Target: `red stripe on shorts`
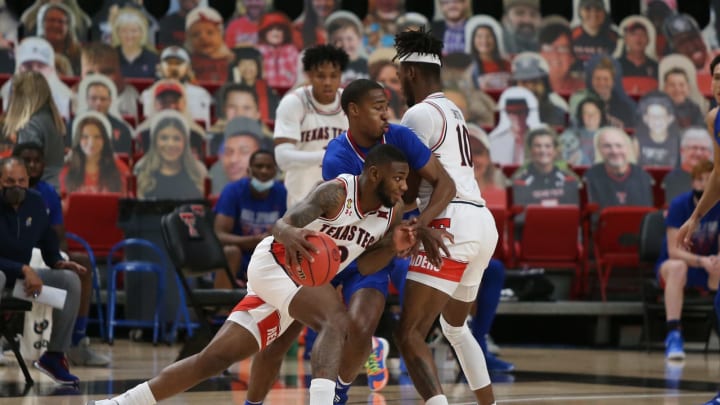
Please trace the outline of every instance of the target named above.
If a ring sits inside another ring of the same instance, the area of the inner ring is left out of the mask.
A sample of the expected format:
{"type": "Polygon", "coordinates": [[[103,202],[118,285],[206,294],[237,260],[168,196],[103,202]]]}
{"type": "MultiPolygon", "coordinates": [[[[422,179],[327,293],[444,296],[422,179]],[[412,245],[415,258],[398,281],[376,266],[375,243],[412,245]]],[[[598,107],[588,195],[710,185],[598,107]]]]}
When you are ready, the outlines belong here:
{"type": "Polygon", "coordinates": [[[420,252],[419,254],[413,257],[410,263],[409,271],[425,274],[430,276],[447,280],[454,282],[460,282],[468,263],[459,262],[449,258],[443,258],[443,262],[442,269],[439,270],[429,262],[424,252],[420,252]]]}
{"type": "MultiPolygon", "coordinates": [[[[257,322],[257,326],[260,334],[261,345],[261,349],[264,348],[279,336],[280,332],[280,317],[279,312],[275,310],[265,318],[257,322]]],[[[249,312],[266,303],[259,297],[254,295],[250,295],[245,297],[233,308],[232,312],[241,311],[249,312]]]]}

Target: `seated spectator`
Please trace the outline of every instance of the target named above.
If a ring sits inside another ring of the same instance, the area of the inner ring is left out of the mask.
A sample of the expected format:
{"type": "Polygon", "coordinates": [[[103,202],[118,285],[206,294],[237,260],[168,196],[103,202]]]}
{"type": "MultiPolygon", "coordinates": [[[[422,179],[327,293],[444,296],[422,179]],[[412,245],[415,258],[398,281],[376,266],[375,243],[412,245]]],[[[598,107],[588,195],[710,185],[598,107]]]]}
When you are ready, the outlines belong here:
{"type": "Polygon", "coordinates": [[[541,23],[540,0],[503,0],[503,15],[502,19],[503,31],[503,44],[506,52],[511,55],[515,55],[522,52],[538,52],[538,30],[541,23]]]}
{"type": "Polygon", "coordinates": [[[224,142],[219,152],[219,160],[210,168],[210,177],[212,181],[212,195],[218,195],[228,183],[236,181],[247,176],[250,156],[255,152],[263,148],[271,147],[270,139],[263,136],[259,123],[255,120],[240,116],[229,121],[224,130],[224,142]]]}
{"type": "MultiPolygon", "coordinates": [[[[211,117],[211,111],[212,97],[208,91],[203,87],[193,84],[195,77],[190,62],[190,58],[186,50],[179,46],[167,46],[161,54],[160,61],[157,67],[157,75],[159,79],[171,79],[179,81],[184,86],[189,112],[193,120],[204,121],[209,128],[211,117]]],[[[143,105],[143,115],[147,117],[153,115],[153,95],[150,87],[141,94],[141,102],[143,105]]]]}
{"type": "MultiPolygon", "coordinates": [[[[200,160],[204,159],[205,153],[205,136],[204,130],[189,117],[187,106],[187,100],[184,87],[180,82],[170,79],[163,79],[155,83],[150,89],[154,95],[153,115],[161,111],[168,110],[174,110],[186,117],[186,123],[190,130],[190,148],[194,156],[200,160]]],[[[135,137],[138,142],[135,149],[136,152],[146,151],[150,142],[150,128],[153,122],[152,117],[147,119],[136,128],[136,133],[135,137]]]]}
{"type": "Polygon", "coordinates": [[[592,57],[599,55],[609,55],[614,51],[618,39],[618,35],[613,26],[612,21],[605,7],[603,0],[579,0],[578,5],[578,12],[580,24],[575,27],[572,32],[572,45],[577,58],[587,64],[592,57]]]}
{"type": "Polygon", "coordinates": [[[349,58],[348,66],[342,75],[341,86],[344,87],[354,80],[369,77],[367,55],[363,43],[363,39],[364,27],[361,21],[354,13],[342,10],[333,13],[326,19],[325,26],[328,37],[328,43],[342,49],[348,54],[349,58]]]}
{"type": "Polygon", "coordinates": [[[502,90],[508,87],[511,67],[509,62],[505,58],[505,54],[502,44],[502,29],[496,20],[489,16],[477,15],[468,20],[465,30],[465,36],[466,52],[473,57],[473,65],[471,73],[474,87],[484,91],[493,90],[502,90]]]}
{"type": "Polygon", "coordinates": [[[605,127],[600,129],[596,135],[595,148],[599,158],[597,163],[588,169],[584,179],[587,189],[589,201],[598,204],[601,209],[612,206],[653,206],[652,177],[640,167],[634,163],[636,157],[632,154],[629,136],[622,129],[614,127],[605,127]]]}
{"type": "Polygon", "coordinates": [[[471,60],[469,55],[458,53],[453,53],[444,57],[443,64],[443,68],[441,72],[442,81],[446,96],[448,91],[454,91],[462,95],[467,105],[467,110],[463,113],[465,120],[469,123],[473,123],[482,126],[495,127],[495,118],[496,104],[494,99],[486,93],[481,90],[474,88],[470,82],[469,71],[471,60]]]}
{"type": "Polygon", "coordinates": [[[540,121],[548,125],[565,127],[567,124],[567,110],[568,106],[566,101],[551,89],[548,77],[548,66],[539,54],[530,52],[524,52],[515,56],[512,63],[512,68],[511,85],[523,87],[533,92],[538,102],[540,121]]]}
{"type": "Polygon", "coordinates": [[[482,196],[488,206],[494,206],[507,207],[507,190],[508,180],[503,174],[493,163],[490,154],[490,144],[487,136],[483,130],[474,124],[468,124],[469,138],[472,153],[473,167],[476,180],[480,188],[482,196]]]}
{"type": "Polygon", "coordinates": [[[117,50],[120,62],[120,66],[123,76],[133,78],[154,78],[156,66],[158,63],[158,55],[147,45],[147,35],[148,29],[147,20],[141,12],[134,8],[126,7],[118,10],[112,22],[112,44],[117,50]]]}
{"type": "Polygon", "coordinates": [[[112,44],[112,21],[118,10],[124,8],[133,8],[143,15],[146,21],[148,27],[146,39],[148,46],[154,46],[156,37],[158,30],[158,23],[154,16],[147,11],[143,5],[143,0],[106,0],[102,2],[101,9],[92,17],[91,36],[92,41],[96,41],[107,44],[112,44]]]}
{"type": "Polygon", "coordinates": [[[571,94],[576,91],[585,87],[585,82],[583,76],[583,63],[576,58],[572,45],[572,34],[569,22],[561,16],[549,16],[543,19],[538,36],[540,47],[540,54],[546,61],[548,65],[548,76],[551,89],[563,95],[571,94]]]}
{"type": "Polygon", "coordinates": [[[192,66],[198,80],[202,82],[215,82],[223,83],[227,81],[228,69],[233,60],[233,55],[223,41],[223,17],[215,10],[208,7],[197,7],[190,12],[186,18],[187,41],[186,47],[191,56],[192,66]]]}
{"type": "Polygon", "coordinates": [[[600,55],[587,62],[586,67],[586,79],[587,89],[576,92],[569,101],[571,106],[576,104],[577,100],[581,100],[591,94],[597,96],[603,101],[605,108],[605,114],[607,117],[610,125],[616,126],[622,128],[631,128],[635,126],[636,105],[634,101],[628,96],[622,86],[621,69],[617,61],[605,55],[600,55]]]}
{"type": "Polygon", "coordinates": [[[498,105],[500,112],[500,119],[498,124],[489,135],[491,154],[494,162],[503,165],[522,165],[525,161],[525,137],[529,128],[538,126],[540,122],[538,113],[537,100],[532,92],[522,87],[515,86],[507,89],[501,95],[498,105]]]}
{"type": "Polygon", "coordinates": [[[670,51],[674,53],[678,53],[687,56],[692,61],[700,76],[701,75],[709,76],[709,72],[708,65],[710,61],[710,53],[697,23],[693,17],[687,14],[682,13],[673,15],[666,19],[664,23],[664,30],[667,37],[670,51]]]}
{"type": "Polygon", "coordinates": [[[159,20],[158,41],[160,49],[172,45],[182,46],[185,42],[185,24],[186,18],[189,12],[199,5],[200,0],[183,0],[178,1],[179,9],[173,13],[166,15],[159,20]]]}
{"type": "Polygon", "coordinates": [[[210,131],[208,156],[216,156],[222,145],[225,137],[224,133],[226,125],[229,121],[237,117],[245,117],[255,121],[262,127],[262,136],[271,139],[273,132],[261,121],[262,117],[259,107],[259,101],[255,93],[251,88],[241,84],[231,84],[221,87],[217,104],[219,117],[218,121],[214,124],[210,131]]]}
{"type": "Polygon", "coordinates": [[[405,0],[388,0],[384,1],[378,1],[368,2],[368,12],[364,20],[367,36],[368,47],[373,50],[384,47],[392,47],[394,42],[394,38],[398,31],[397,21],[405,14],[405,0]]]}
{"type": "Polygon", "coordinates": [[[576,113],[571,120],[572,126],[560,135],[559,140],[562,151],[562,159],[572,166],[588,166],[593,164],[595,160],[595,150],[594,146],[595,136],[598,130],[608,124],[607,119],[604,113],[604,103],[597,97],[593,95],[589,95],[577,104],[576,113]]]}
{"type": "Polygon", "coordinates": [[[40,25],[41,20],[37,19],[43,6],[47,4],[56,4],[60,3],[71,12],[74,22],[72,26],[75,37],[83,41],[87,38],[91,22],[90,19],[80,6],[76,0],[64,0],[61,2],[46,0],[35,0],[33,4],[24,11],[20,18],[22,25],[22,30],[25,36],[32,36],[39,35],[40,25]]]}
{"type": "MultiPolygon", "coordinates": [[[[12,56],[11,51],[18,42],[18,29],[20,25],[20,21],[14,11],[7,7],[7,0],[0,0],[0,28],[0,54],[0,62],[4,62],[6,56],[12,56]]],[[[0,72],[5,73],[12,73],[14,70],[14,61],[8,66],[0,63],[0,72]]]]}
{"type": "MultiPolygon", "coordinates": [[[[262,55],[255,47],[234,48],[235,59],[228,77],[230,81],[248,86],[253,89],[256,96],[259,109],[263,122],[272,122],[275,118],[275,112],[280,98],[278,94],[267,82],[263,77],[262,62],[262,55]]],[[[216,108],[217,112],[221,108],[216,108]]]]}
{"type": "Polygon", "coordinates": [[[117,104],[118,112],[121,117],[131,117],[136,120],[138,116],[137,103],[139,94],[136,88],[125,81],[120,65],[120,58],[118,53],[114,48],[107,44],[98,42],[94,42],[87,45],[83,46],[81,60],[81,80],[90,74],[101,74],[110,78],[115,84],[117,91],[117,104]]]}
{"type": "Polygon", "coordinates": [[[443,41],[443,55],[465,52],[465,24],[472,15],[472,6],[470,0],[440,0],[439,5],[442,18],[434,21],[432,23],[430,32],[437,38],[443,41]]]}
{"type": "Polygon", "coordinates": [[[239,0],[236,4],[237,17],[229,21],[225,34],[225,43],[230,50],[237,47],[251,47],[257,44],[258,26],[261,19],[272,3],[267,0],[239,0]]]}
{"type": "MultiPolygon", "coordinates": [[[[113,82],[107,76],[100,74],[89,74],[80,83],[78,93],[79,94],[77,113],[79,114],[88,111],[95,111],[104,115],[111,125],[110,137],[112,149],[115,153],[123,153],[127,154],[131,153],[132,131],[128,123],[123,120],[117,113],[117,91],[113,82]]],[[[66,136],[65,141],[66,146],[71,147],[73,141],[72,136],[66,136]]],[[[73,128],[72,121],[67,128],[73,128]]]]}
{"type": "Polygon", "coordinates": [[[652,23],[655,29],[656,35],[656,53],[659,59],[670,53],[669,48],[668,39],[665,33],[664,24],[667,18],[677,13],[676,7],[671,7],[663,0],[649,0],[645,9],[644,14],[652,23]]]}
{"type": "Polygon", "coordinates": [[[400,101],[400,105],[398,109],[392,111],[397,118],[401,117],[407,109],[406,100],[405,101],[398,74],[398,66],[389,59],[380,59],[374,62],[370,62],[368,68],[370,79],[379,82],[385,87],[391,90],[391,95],[399,97],[400,101]]]}
{"type": "Polygon", "coordinates": [[[303,0],[303,13],[293,22],[294,28],[294,41],[297,49],[304,49],[316,45],[325,44],[327,41],[327,34],[324,27],[326,18],[340,7],[340,1],[336,0],[317,1],[313,0],[303,0]]]}
{"type": "Polygon", "coordinates": [[[655,32],[652,23],[643,16],[628,16],[621,22],[620,29],[624,34],[618,43],[614,56],[621,66],[623,78],[623,84],[626,91],[634,93],[643,93],[647,91],[657,89],[658,65],[655,55],[655,32]]]}
{"type": "Polygon", "coordinates": [[[94,111],[87,111],[77,116],[74,121],[72,134],[73,144],[69,159],[60,174],[60,187],[61,195],[66,196],[74,192],[93,193],[127,193],[127,178],[130,172],[126,164],[121,160],[115,157],[112,147],[112,143],[109,135],[112,130],[111,126],[105,115],[94,111]]]}
{"type": "Polygon", "coordinates": [[[51,90],[42,74],[34,71],[15,74],[12,81],[11,97],[4,124],[4,137],[14,139],[17,144],[30,143],[36,143],[43,147],[43,151],[46,161],[46,169],[42,179],[59,189],[59,174],[63,164],[64,156],[63,137],[66,131],[64,122],[51,98],[51,90]]]}
{"type": "Polygon", "coordinates": [[[277,168],[272,152],[265,150],[256,150],[250,157],[248,171],[243,177],[226,185],[222,190],[217,204],[214,209],[215,213],[214,229],[221,243],[226,246],[236,246],[241,252],[241,263],[232,263],[228,257],[229,264],[233,273],[239,279],[247,281],[247,268],[254,248],[264,237],[268,236],[274,223],[285,214],[286,208],[287,192],[282,182],[275,180],[277,168]]]}
{"type": "Polygon", "coordinates": [[[671,99],[662,92],[656,91],[648,94],[641,99],[638,109],[639,118],[636,128],[635,136],[633,138],[633,146],[638,159],[638,166],[662,166],[675,167],[679,163],[680,153],[680,127],[675,123],[673,103],[671,99]]]}
{"type": "Polygon", "coordinates": [[[678,230],[692,214],[706,186],[713,168],[712,161],[704,160],[692,168],[692,189],[677,196],[670,204],[665,222],[667,227],[662,249],[656,265],[656,276],[664,290],[664,299],[667,335],[665,342],[665,360],[683,360],[685,356],[681,320],[684,294],[686,289],[694,288],[714,294],[717,289],[720,278],[718,271],[720,264],[718,254],[718,228],[720,224],[720,207],[718,203],[703,216],[697,229],[691,236],[692,244],[692,251],[682,248],[677,236],[678,230]]]}
{"type": "MultiPolygon", "coordinates": [[[[61,81],[57,75],[55,67],[55,54],[50,44],[45,39],[34,37],[30,37],[23,40],[17,48],[15,53],[16,65],[15,73],[30,72],[39,72],[46,80],[51,92],[52,99],[57,110],[61,117],[66,120],[70,118],[70,108],[72,93],[70,89],[65,83],[61,81]]],[[[3,101],[3,111],[8,111],[11,97],[12,78],[5,82],[0,90],[0,95],[3,101]]]]}
{"type": "Polygon", "coordinates": [[[136,164],[134,168],[134,173],[137,179],[137,189],[136,194],[139,199],[201,199],[204,195],[204,183],[207,173],[205,166],[198,160],[192,156],[190,145],[190,133],[186,117],[177,111],[167,110],[156,113],[152,119],[152,125],[150,133],[150,147],[146,153],[136,164]]]}
{"type": "Polygon", "coordinates": [[[56,55],[61,55],[67,59],[71,67],[70,76],[78,75],[80,71],[80,66],[81,46],[75,33],[75,23],[74,16],[68,7],[62,3],[49,3],[42,6],[39,11],[37,17],[37,36],[43,38],[49,42],[53,48],[56,55]]]}
{"type": "Polygon", "coordinates": [[[488,100],[484,98],[473,97],[478,94],[485,94],[480,91],[470,91],[468,95],[467,89],[451,88],[445,88],[443,92],[447,98],[451,100],[460,110],[467,123],[472,123],[478,125],[482,125],[482,120],[485,118],[480,115],[484,109],[490,108],[490,112],[494,110],[494,102],[488,102],[488,100]]]}
{"type": "Polygon", "coordinates": [[[271,12],[266,14],[262,17],[259,28],[257,49],[261,52],[263,59],[263,77],[271,87],[278,88],[289,88],[293,86],[297,78],[296,73],[296,68],[299,58],[299,52],[293,43],[292,38],[291,23],[288,17],[282,12],[271,12]]]}
{"type": "Polygon", "coordinates": [[[705,126],[704,115],[699,105],[690,98],[691,86],[687,71],[677,67],[667,70],[664,74],[663,79],[664,84],[662,89],[672,100],[675,112],[675,120],[680,128],[687,128],[691,126],[705,126]]]}
{"type": "Polygon", "coordinates": [[[575,173],[560,167],[560,153],[557,135],[553,129],[547,126],[541,126],[531,130],[527,136],[527,144],[529,155],[529,161],[515,172],[512,178],[513,198],[513,204],[522,206],[533,205],[554,206],[568,204],[578,205],[580,182],[575,173]]]}
{"type": "MultiPolygon", "coordinates": [[[[91,265],[89,258],[85,253],[77,253],[68,251],[61,199],[53,186],[41,180],[44,173],[45,163],[42,146],[34,143],[18,144],[13,151],[13,156],[24,161],[28,175],[28,184],[30,189],[39,193],[44,201],[49,220],[49,225],[57,235],[60,249],[64,252],[68,252],[69,257],[89,269],[91,265]]],[[[108,357],[95,352],[90,346],[90,342],[86,332],[91,301],[93,273],[89,271],[79,275],[81,294],[80,303],[72,334],[71,345],[67,352],[68,359],[75,365],[94,367],[107,367],[111,362],[108,357]]],[[[41,250],[35,246],[30,263],[41,263],[46,267],[50,267],[43,259],[41,250]]]]}
{"type": "Polygon", "coordinates": [[[0,224],[0,291],[19,282],[23,283],[25,293],[28,297],[37,296],[45,284],[68,291],[64,307],[53,311],[52,334],[45,353],[33,365],[59,384],[75,385],[79,383],[79,378],[70,373],[65,355],[72,343],[73,327],[75,323],[80,303],[81,291],[80,281],[77,274],[85,274],[89,270],[74,262],[64,260],[61,256],[57,236],[50,225],[45,203],[39,193],[28,191],[28,176],[23,159],[12,157],[0,161],[0,183],[3,189],[3,200],[0,204],[0,214],[4,219],[0,224]],[[33,268],[29,265],[34,246],[41,248],[43,260],[50,265],[51,269],[33,268]],[[21,223],[27,225],[18,230],[17,224],[21,223]]]}
{"type": "Polygon", "coordinates": [[[705,127],[690,127],[684,131],[682,137],[680,145],[680,166],[675,168],[666,175],[662,184],[665,191],[665,201],[670,202],[676,197],[692,188],[692,181],[691,172],[694,167],[704,160],[711,160],[713,156],[713,142],[705,127]]]}

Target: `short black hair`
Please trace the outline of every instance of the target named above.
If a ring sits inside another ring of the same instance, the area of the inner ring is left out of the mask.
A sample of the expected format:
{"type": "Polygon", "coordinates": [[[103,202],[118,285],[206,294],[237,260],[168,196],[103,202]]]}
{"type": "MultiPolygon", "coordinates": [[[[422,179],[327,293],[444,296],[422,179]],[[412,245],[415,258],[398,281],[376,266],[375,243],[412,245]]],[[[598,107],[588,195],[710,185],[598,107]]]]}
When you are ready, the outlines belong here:
{"type": "Polygon", "coordinates": [[[407,163],[407,158],[403,151],[391,144],[380,144],[370,149],[365,159],[364,166],[364,170],[372,166],[379,166],[397,162],[407,163]]]}
{"type": "Polygon", "coordinates": [[[714,73],[715,68],[719,63],[720,65],[720,55],[716,55],[713,59],[710,64],[710,75],[712,76],[714,73]]]}
{"type": "Polygon", "coordinates": [[[341,106],[346,115],[348,114],[348,108],[350,103],[358,104],[364,96],[365,97],[371,90],[378,89],[383,90],[384,88],[381,84],[375,81],[367,79],[358,79],[353,81],[345,87],[341,96],[341,106]]]}
{"type": "Polygon", "coordinates": [[[250,94],[259,110],[260,109],[259,98],[255,89],[245,84],[237,83],[227,83],[218,90],[216,94],[216,113],[222,118],[224,118],[224,110],[229,94],[233,92],[241,92],[250,94]]]}
{"type": "Polygon", "coordinates": [[[538,33],[538,41],[540,45],[546,44],[550,44],[555,41],[562,36],[567,36],[568,40],[572,41],[572,32],[568,25],[564,24],[558,21],[557,22],[549,23],[541,27],[538,33]]]}
{"type": "MultiPolygon", "coordinates": [[[[420,27],[419,29],[400,32],[396,34],[394,45],[398,54],[393,58],[393,62],[413,53],[428,54],[436,56],[442,60],[443,41],[433,36],[430,32],[426,32],[424,27],[420,27]]],[[[440,73],[440,66],[432,63],[426,63],[410,62],[420,69],[422,73],[429,75],[436,75],[439,79],[440,73]]]]}
{"type": "Polygon", "coordinates": [[[304,72],[308,72],[320,65],[328,62],[340,68],[341,72],[345,70],[349,62],[349,55],[342,49],[328,44],[323,45],[318,45],[305,49],[302,59],[304,72]]]}
{"type": "Polygon", "coordinates": [[[276,164],[276,162],[274,154],[270,149],[266,149],[262,148],[252,153],[249,159],[249,165],[252,165],[257,156],[262,155],[269,155],[274,163],[276,164]]]}
{"type": "Polygon", "coordinates": [[[39,144],[35,142],[27,142],[25,143],[18,144],[13,148],[12,155],[14,157],[21,157],[22,153],[27,150],[37,151],[41,157],[44,157],[44,151],[43,147],[39,144]]]}

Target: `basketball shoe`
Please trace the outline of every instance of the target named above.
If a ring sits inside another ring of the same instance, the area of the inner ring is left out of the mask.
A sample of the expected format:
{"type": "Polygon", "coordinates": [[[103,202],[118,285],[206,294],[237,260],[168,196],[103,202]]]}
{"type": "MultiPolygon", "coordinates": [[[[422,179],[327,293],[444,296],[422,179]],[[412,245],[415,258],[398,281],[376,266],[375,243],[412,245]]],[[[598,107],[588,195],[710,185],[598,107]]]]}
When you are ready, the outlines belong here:
{"type": "Polygon", "coordinates": [[[385,339],[381,337],[373,337],[372,343],[373,349],[365,365],[367,376],[368,384],[371,391],[377,391],[381,390],[387,385],[389,374],[386,363],[387,358],[389,351],[389,342],[385,339]]]}
{"type": "Polygon", "coordinates": [[[55,381],[56,383],[70,385],[78,384],[79,378],[69,372],[68,361],[63,353],[45,352],[37,361],[33,362],[34,367],[41,371],[55,381]]]}
{"type": "Polygon", "coordinates": [[[718,393],[713,399],[705,403],[704,405],[720,405],[720,393],[718,393]]]}
{"type": "Polygon", "coordinates": [[[665,341],[666,353],[666,360],[675,361],[684,360],[685,356],[683,345],[684,345],[683,338],[679,330],[673,330],[668,333],[665,341]]]}

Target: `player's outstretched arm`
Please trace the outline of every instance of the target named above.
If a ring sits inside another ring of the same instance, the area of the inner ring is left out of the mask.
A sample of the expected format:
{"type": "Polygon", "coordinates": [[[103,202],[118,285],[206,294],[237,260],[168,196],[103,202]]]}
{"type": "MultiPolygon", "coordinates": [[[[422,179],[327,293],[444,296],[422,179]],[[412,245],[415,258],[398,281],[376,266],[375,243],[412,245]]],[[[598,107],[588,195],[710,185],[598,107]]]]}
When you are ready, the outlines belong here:
{"type": "Polygon", "coordinates": [[[401,220],[404,210],[404,203],[400,200],[395,206],[393,210],[393,216],[391,226],[382,238],[366,249],[357,259],[358,271],[363,275],[368,275],[376,272],[385,267],[393,257],[406,255],[418,243],[415,235],[416,221],[410,222],[401,220]]]}
{"type": "Polygon", "coordinates": [[[272,231],[275,240],[283,244],[285,248],[286,264],[292,268],[299,268],[299,257],[304,256],[306,260],[313,261],[312,252],[317,252],[316,247],[306,240],[307,236],[316,234],[316,232],[303,228],[320,216],[330,218],[334,217],[341,211],[346,195],[345,187],[338,180],[333,180],[321,184],[314,189],[308,197],[292,208],[274,224],[272,231]]]}
{"type": "MultiPolygon", "coordinates": [[[[702,196],[689,219],[678,229],[677,239],[681,246],[687,249],[692,248],[691,237],[699,224],[701,219],[720,199],[720,172],[718,168],[720,167],[720,147],[714,138],[714,156],[713,160],[714,166],[709,178],[702,196]]],[[[706,117],[706,122],[708,130],[712,137],[718,136],[714,128],[715,122],[718,112],[718,106],[709,112],[706,117]]]]}

